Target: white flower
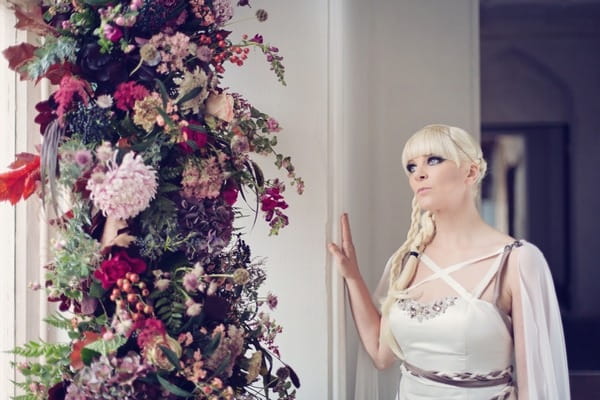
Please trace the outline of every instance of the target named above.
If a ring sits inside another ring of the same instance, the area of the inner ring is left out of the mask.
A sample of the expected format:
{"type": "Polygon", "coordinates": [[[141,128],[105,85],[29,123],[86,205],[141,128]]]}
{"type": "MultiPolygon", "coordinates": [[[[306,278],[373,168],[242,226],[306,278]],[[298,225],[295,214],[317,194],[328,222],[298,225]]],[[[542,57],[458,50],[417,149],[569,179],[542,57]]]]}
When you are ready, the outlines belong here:
{"type": "Polygon", "coordinates": [[[140,155],[134,156],[133,152],[129,152],[124,156],[120,165],[116,165],[116,152],[112,161],[108,163],[108,169],[102,180],[97,176],[87,182],[87,189],[91,192],[90,197],[96,206],[107,216],[123,219],[134,217],[147,208],[151,200],[155,197],[158,185],[155,171],[152,167],[145,165],[140,155]]]}

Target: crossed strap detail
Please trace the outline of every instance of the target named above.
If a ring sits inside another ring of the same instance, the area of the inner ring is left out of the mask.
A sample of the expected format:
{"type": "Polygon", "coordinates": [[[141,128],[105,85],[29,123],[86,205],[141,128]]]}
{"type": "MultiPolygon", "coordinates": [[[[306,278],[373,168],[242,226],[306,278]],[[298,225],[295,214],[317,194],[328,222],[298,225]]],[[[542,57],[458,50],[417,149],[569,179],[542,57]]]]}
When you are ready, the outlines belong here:
{"type": "Polygon", "coordinates": [[[497,304],[499,298],[501,285],[499,278],[507,263],[506,262],[511,250],[515,247],[519,247],[523,244],[518,240],[501,248],[491,253],[451,265],[445,268],[440,268],[430,257],[423,253],[420,256],[420,260],[434,272],[429,276],[408,288],[409,291],[427,282],[440,278],[450,286],[462,297],[468,300],[474,298],[478,299],[494,277],[496,277],[496,284],[494,289],[493,304],[497,304]],[[470,264],[490,258],[496,256],[496,258],[480,282],[475,287],[471,293],[466,289],[452,277],[449,274],[458,270],[470,264]]]}

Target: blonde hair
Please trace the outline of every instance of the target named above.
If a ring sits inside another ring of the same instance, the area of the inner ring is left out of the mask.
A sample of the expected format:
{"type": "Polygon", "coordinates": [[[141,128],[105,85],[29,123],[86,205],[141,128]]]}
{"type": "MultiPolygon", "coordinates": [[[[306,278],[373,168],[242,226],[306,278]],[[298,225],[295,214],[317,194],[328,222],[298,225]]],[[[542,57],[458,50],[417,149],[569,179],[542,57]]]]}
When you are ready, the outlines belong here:
{"type": "MultiPolygon", "coordinates": [[[[421,212],[415,197],[412,201],[411,223],[406,240],[392,256],[390,272],[388,293],[382,304],[382,318],[383,322],[380,336],[383,341],[388,344],[397,356],[402,359],[403,355],[391,331],[387,320],[392,306],[400,299],[409,297],[405,289],[415,276],[418,260],[418,256],[435,237],[435,222],[434,217],[430,211],[421,212]]],[[[477,183],[479,187],[487,169],[487,164],[483,158],[481,148],[472,136],[462,129],[446,125],[437,124],[426,126],[412,135],[406,143],[402,153],[402,162],[405,167],[410,160],[423,155],[436,155],[455,162],[459,167],[463,162],[472,163],[478,166],[479,172],[477,183]]]]}

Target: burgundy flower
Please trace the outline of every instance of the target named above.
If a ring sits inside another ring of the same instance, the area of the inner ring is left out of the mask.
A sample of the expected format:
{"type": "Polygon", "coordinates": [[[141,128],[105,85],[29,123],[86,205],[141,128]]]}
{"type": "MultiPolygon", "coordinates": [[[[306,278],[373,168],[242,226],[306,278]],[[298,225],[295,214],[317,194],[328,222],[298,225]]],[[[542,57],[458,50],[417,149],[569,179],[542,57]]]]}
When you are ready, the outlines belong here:
{"type": "Polygon", "coordinates": [[[261,210],[267,212],[266,219],[268,221],[270,221],[274,213],[277,208],[285,209],[289,206],[283,199],[283,197],[280,193],[280,188],[276,186],[266,189],[265,193],[261,197],[261,210]]]}
{"type": "Polygon", "coordinates": [[[116,103],[116,107],[121,110],[126,111],[132,109],[136,101],[144,98],[149,95],[149,92],[144,86],[140,85],[133,81],[130,81],[119,84],[114,94],[114,98],[116,103]]]}
{"type": "MultiPolygon", "coordinates": [[[[183,135],[184,141],[179,143],[181,148],[185,154],[190,154],[194,152],[194,149],[186,142],[193,141],[199,149],[206,145],[208,138],[206,133],[198,131],[186,126],[181,129],[183,135]]],[[[195,121],[189,121],[193,125],[200,125],[200,123],[195,121]]]]}
{"type": "Polygon", "coordinates": [[[224,186],[223,190],[222,191],[222,196],[226,203],[232,206],[237,200],[238,193],[238,189],[235,184],[232,180],[229,180],[224,186]]]}
{"type": "Polygon", "coordinates": [[[56,110],[57,106],[56,102],[54,100],[53,96],[49,96],[48,100],[42,101],[36,104],[35,108],[38,113],[33,122],[40,124],[40,132],[43,136],[47,127],[51,122],[57,118],[56,110]]]}
{"type": "Polygon", "coordinates": [[[94,277],[99,280],[100,280],[104,289],[109,289],[120,279],[124,278],[127,272],[142,273],[146,270],[146,264],[142,259],[130,257],[125,250],[121,250],[110,259],[103,261],[99,269],[94,272],[94,277]]]}

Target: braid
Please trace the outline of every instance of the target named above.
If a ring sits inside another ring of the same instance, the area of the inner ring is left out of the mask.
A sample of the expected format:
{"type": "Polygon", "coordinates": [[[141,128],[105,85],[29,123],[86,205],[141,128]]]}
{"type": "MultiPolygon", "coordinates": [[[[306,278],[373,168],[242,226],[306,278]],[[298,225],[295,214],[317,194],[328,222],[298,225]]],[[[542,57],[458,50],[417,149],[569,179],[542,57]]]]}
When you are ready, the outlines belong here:
{"type": "Polygon", "coordinates": [[[382,307],[383,324],[380,334],[380,338],[386,342],[398,357],[403,358],[401,351],[391,332],[387,320],[391,307],[398,299],[407,297],[405,290],[415,275],[418,262],[418,258],[414,256],[409,256],[411,252],[421,253],[433,238],[435,234],[435,226],[433,215],[428,211],[421,213],[416,198],[413,198],[412,204],[411,225],[407,234],[407,239],[397,251],[392,256],[392,265],[390,269],[389,286],[387,296],[383,302],[382,307]]]}

